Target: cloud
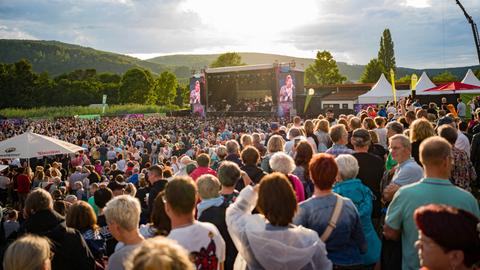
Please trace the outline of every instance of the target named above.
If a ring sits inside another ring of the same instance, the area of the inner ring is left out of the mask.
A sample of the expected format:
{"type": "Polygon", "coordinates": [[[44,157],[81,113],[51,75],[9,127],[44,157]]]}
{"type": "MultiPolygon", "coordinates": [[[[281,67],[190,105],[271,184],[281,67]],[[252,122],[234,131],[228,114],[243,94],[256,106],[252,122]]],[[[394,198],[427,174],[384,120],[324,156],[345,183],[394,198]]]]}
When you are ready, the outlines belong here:
{"type": "MultiPolygon", "coordinates": [[[[191,52],[214,53],[229,51],[252,51],[277,53],[314,58],[317,50],[330,50],[338,61],[360,64],[364,64],[377,55],[380,37],[385,27],[390,29],[394,40],[397,65],[420,68],[478,64],[470,27],[463,14],[454,1],[442,0],[372,0],[368,1],[350,0],[305,0],[294,2],[287,0],[240,1],[226,0],[46,0],[39,1],[25,0],[3,0],[0,4],[0,38],[37,38],[74,43],[103,50],[131,54],[170,54],[176,52],[191,52]]],[[[464,6],[479,24],[480,0],[461,0],[464,6]]]]}
{"type": "Polygon", "coordinates": [[[0,22],[0,38],[3,39],[36,39],[35,37],[31,35],[16,28],[11,28],[5,25],[2,25],[0,22]]]}

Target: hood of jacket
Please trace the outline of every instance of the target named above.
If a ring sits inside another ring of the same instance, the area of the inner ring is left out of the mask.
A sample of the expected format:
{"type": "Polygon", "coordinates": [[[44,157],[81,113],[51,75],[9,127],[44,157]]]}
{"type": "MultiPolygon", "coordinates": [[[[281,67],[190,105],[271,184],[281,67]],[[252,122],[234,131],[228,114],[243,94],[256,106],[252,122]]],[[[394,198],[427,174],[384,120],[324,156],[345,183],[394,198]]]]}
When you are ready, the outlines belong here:
{"type": "Polygon", "coordinates": [[[290,270],[301,269],[310,264],[312,269],[318,269],[315,265],[314,256],[324,247],[324,243],[320,240],[317,233],[300,226],[294,226],[287,228],[281,228],[268,225],[261,225],[253,223],[247,225],[247,237],[256,260],[264,267],[268,269],[290,270]],[[265,229],[270,226],[271,229],[265,229]]]}

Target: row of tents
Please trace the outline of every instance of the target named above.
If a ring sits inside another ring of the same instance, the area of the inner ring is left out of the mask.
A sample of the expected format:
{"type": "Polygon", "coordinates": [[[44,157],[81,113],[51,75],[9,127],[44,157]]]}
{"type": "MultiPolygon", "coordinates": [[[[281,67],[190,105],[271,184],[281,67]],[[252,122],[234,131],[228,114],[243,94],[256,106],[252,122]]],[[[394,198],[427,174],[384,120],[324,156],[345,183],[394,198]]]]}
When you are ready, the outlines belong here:
{"type": "MultiPolygon", "coordinates": [[[[425,72],[423,72],[414,88],[417,96],[438,95],[443,95],[458,94],[460,90],[464,94],[480,94],[480,81],[474,74],[470,68],[461,82],[462,83],[454,82],[437,86],[433,83],[425,72]]],[[[382,74],[376,84],[366,93],[358,97],[358,104],[380,104],[389,101],[393,101],[393,95],[392,86],[388,81],[383,74],[382,74]]],[[[410,95],[413,90],[397,90],[396,93],[397,99],[410,95]]]]}

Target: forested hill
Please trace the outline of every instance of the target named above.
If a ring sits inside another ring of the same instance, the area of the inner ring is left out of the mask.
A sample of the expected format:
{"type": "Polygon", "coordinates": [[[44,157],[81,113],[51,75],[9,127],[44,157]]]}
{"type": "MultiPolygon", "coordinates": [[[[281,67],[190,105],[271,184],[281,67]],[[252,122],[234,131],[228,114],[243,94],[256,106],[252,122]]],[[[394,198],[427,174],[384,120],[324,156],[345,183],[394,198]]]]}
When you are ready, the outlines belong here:
{"type": "MultiPolygon", "coordinates": [[[[81,69],[96,69],[98,73],[107,72],[121,74],[132,68],[138,67],[148,69],[157,75],[167,69],[175,73],[180,82],[186,83],[193,69],[197,71],[209,65],[217,58],[220,54],[197,55],[170,55],[144,60],[120,54],[96,50],[91,48],[54,41],[20,40],[14,40],[0,39],[0,63],[13,63],[25,58],[31,63],[35,72],[47,72],[51,75],[55,76],[81,69]]],[[[249,65],[279,62],[289,62],[294,60],[297,66],[305,69],[315,60],[308,58],[300,58],[282,55],[258,53],[244,53],[240,53],[243,62],[249,65]]],[[[337,62],[340,73],[347,77],[348,81],[355,82],[359,80],[366,65],[353,65],[342,62],[337,62]]],[[[445,71],[449,72],[461,79],[469,68],[479,70],[480,66],[469,67],[429,69],[425,70],[430,77],[437,75],[445,71]]],[[[397,67],[397,78],[414,73],[420,75],[423,70],[397,67]]]]}
{"type": "Polygon", "coordinates": [[[108,72],[122,74],[128,70],[137,67],[148,69],[155,73],[160,73],[167,69],[163,65],[145,61],[132,57],[120,54],[96,50],[91,48],[54,41],[16,40],[0,39],[0,62],[5,63],[13,63],[25,58],[32,64],[34,71],[39,72],[47,71],[49,74],[54,76],[80,69],[95,69],[99,72],[108,72]]]}

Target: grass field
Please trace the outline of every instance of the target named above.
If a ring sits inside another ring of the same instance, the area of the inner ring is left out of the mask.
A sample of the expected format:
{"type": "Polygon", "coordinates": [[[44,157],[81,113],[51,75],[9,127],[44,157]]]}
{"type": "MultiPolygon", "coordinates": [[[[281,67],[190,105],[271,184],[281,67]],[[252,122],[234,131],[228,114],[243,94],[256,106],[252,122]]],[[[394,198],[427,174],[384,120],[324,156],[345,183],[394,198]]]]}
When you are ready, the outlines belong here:
{"type": "MultiPolygon", "coordinates": [[[[9,108],[0,110],[0,116],[8,118],[42,118],[49,119],[59,117],[70,117],[78,115],[88,115],[97,114],[102,115],[102,107],[76,106],[68,106],[66,107],[43,107],[27,109],[9,108]]],[[[175,105],[166,106],[133,104],[126,104],[124,105],[112,105],[106,107],[104,116],[114,116],[126,114],[162,113],[183,109],[175,105]]]]}

